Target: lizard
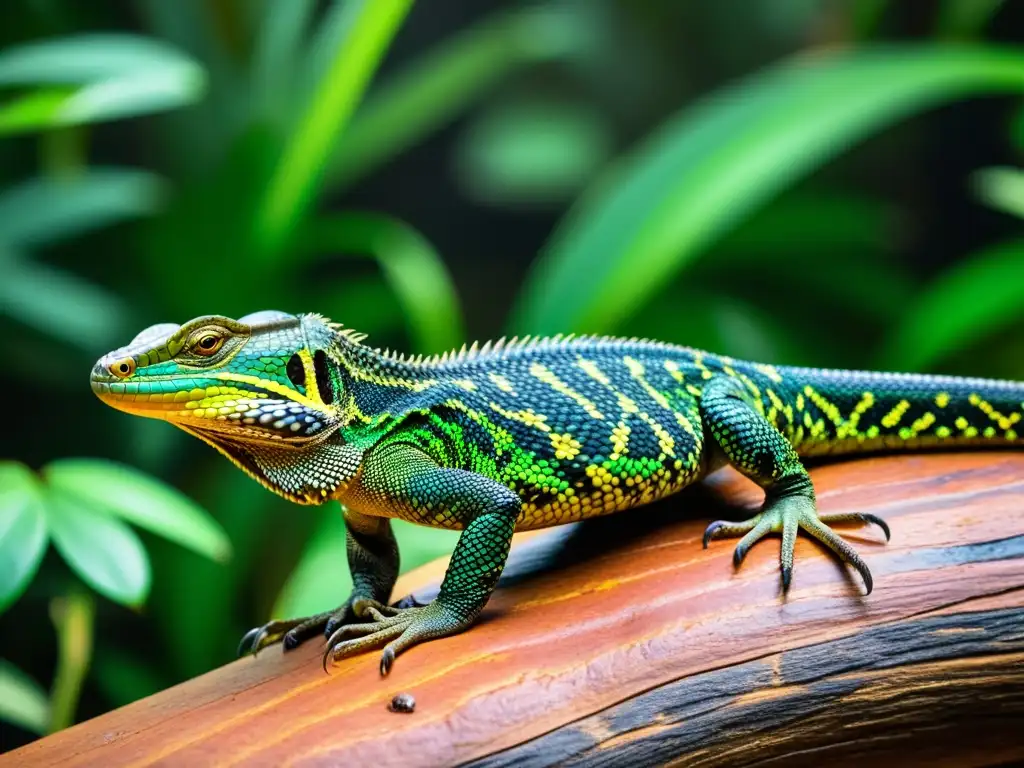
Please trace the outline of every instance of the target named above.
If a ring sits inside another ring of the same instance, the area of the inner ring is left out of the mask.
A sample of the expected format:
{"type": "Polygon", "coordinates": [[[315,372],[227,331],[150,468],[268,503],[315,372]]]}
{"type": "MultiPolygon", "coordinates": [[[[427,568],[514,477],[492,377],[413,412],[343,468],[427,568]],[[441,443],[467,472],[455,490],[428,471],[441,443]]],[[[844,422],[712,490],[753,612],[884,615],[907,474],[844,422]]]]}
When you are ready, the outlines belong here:
{"type": "Polygon", "coordinates": [[[874,582],[865,561],[831,526],[838,523],[875,524],[890,538],[889,526],[875,515],[852,512],[819,515],[805,458],[899,450],[1020,445],[1024,383],[988,379],[790,367],[748,362],[659,341],[586,336],[502,340],[430,357],[408,356],[367,346],[364,335],[317,315],[262,311],[236,319],[214,315],[147,328],[126,346],[101,357],[91,372],[91,387],[103,402],[128,413],[165,420],[209,444],[266,488],[300,505],[341,501],[353,590],[339,608],[308,617],[271,621],[246,633],[238,653],[255,652],[279,641],[287,651],[322,632],[327,638],[323,664],[383,646],[379,672],[386,676],[398,654],[419,643],[463,631],[474,623],[496,586],[516,530],[538,529],[637,508],[675,493],[728,464],[764,489],[764,504],[748,521],[712,521],[702,538],[705,549],[714,538],[740,537],[732,559],[738,568],[749,548],[770,533],[781,534],[781,585],[784,593],[792,582],[795,538],[801,529],[859,572],[868,594],[874,582]],[[424,605],[388,604],[401,562],[390,522],[394,518],[461,532],[436,599],[424,605]]]}

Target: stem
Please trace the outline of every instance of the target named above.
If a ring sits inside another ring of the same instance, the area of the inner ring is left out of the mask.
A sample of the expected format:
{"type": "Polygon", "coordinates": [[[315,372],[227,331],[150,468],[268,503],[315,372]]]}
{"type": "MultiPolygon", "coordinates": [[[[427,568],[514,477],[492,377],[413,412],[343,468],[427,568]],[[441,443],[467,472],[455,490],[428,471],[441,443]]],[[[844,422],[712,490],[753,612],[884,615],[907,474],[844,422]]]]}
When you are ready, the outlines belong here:
{"type": "Polygon", "coordinates": [[[285,146],[255,220],[256,257],[267,263],[286,240],[321,178],[335,139],[346,124],[362,96],[400,24],[410,9],[413,0],[353,0],[348,11],[353,16],[348,30],[326,72],[313,91],[304,112],[285,146]]]}
{"type": "Polygon", "coordinates": [[[84,679],[90,664],[93,642],[95,604],[92,594],[77,588],[65,597],[52,599],[50,607],[51,618],[58,633],[58,661],[51,694],[51,718],[48,731],[52,734],[73,724],[84,679]]]}

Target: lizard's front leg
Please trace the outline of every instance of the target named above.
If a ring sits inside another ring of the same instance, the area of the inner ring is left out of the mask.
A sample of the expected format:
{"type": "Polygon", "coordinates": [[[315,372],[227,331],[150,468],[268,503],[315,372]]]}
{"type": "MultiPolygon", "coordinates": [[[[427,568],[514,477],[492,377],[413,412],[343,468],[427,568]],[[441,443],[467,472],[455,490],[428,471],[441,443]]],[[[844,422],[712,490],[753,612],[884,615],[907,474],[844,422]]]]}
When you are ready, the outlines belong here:
{"type": "Polygon", "coordinates": [[[417,643],[454,634],[468,628],[483,609],[495,587],[506,561],[516,520],[521,508],[520,498],[505,486],[487,477],[467,471],[440,467],[416,447],[399,443],[384,447],[367,457],[361,491],[371,503],[399,508],[408,516],[424,521],[455,520],[464,526],[436,599],[427,605],[401,609],[370,606],[365,609],[372,621],[360,624],[343,624],[330,637],[324,657],[324,664],[385,644],[380,666],[382,676],[386,675],[397,655],[417,643]]]}
{"type": "Polygon", "coordinates": [[[306,640],[322,633],[329,636],[342,624],[366,618],[368,608],[384,609],[396,581],[399,570],[399,552],[389,519],[364,515],[346,508],[344,514],[346,525],[346,550],[353,586],[351,596],[336,609],[307,617],[285,620],[276,620],[250,630],[240,642],[239,654],[254,653],[271,644],[281,641],[285,650],[291,650],[306,640]]]}
{"type": "Polygon", "coordinates": [[[752,393],[742,383],[729,376],[710,380],[700,399],[701,419],[733,467],[765,488],[765,501],[759,514],[743,522],[716,521],[704,533],[704,548],[713,537],[742,536],[734,552],[734,564],[738,566],[751,546],[770,532],[782,533],[781,564],[783,589],[788,589],[792,574],[795,541],[798,529],[803,529],[856,569],[863,578],[868,594],[872,589],[872,578],[868,567],[853,548],[830,528],[826,523],[858,521],[877,524],[889,539],[889,529],[885,522],[873,515],[848,513],[821,517],[817,512],[814,490],[809,476],[794,448],[771,422],[758,411],[752,393]]]}

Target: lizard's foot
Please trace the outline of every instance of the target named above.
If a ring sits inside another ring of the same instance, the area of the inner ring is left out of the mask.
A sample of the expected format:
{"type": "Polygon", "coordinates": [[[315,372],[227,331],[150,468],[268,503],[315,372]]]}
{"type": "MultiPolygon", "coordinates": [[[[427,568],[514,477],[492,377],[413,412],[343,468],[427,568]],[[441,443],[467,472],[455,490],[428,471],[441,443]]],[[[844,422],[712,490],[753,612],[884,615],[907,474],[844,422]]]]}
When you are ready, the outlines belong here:
{"type": "Polygon", "coordinates": [[[262,649],[277,642],[281,642],[285,651],[292,650],[305,641],[321,633],[326,637],[330,637],[340,626],[368,616],[367,611],[371,608],[380,613],[390,614],[398,610],[368,598],[351,598],[336,609],[307,617],[288,620],[276,620],[252,629],[243,636],[238,649],[238,655],[255,654],[262,649]]]}
{"type": "Polygon", "coordinates": [[[323,632],[330,621],[337,615],[345,616],[347,604],[335,611],[325,612],[308,617],[288,620],[276,620],[249,630],[243,637],[239,644],[238,655],[255,654],[265,647],[281,642],[286,651],[293,649],[306,640],[323,632]]]}
{"type": "Polygon", "coordinates": [[[791,581],[797,530],[802,529],[856,569],[864,580],[867,595],[873,590],[873,579],[867,566],[854,549],[831,529],[827,524],[851,522],[873,523],[882,529],[888,542],[890,535],[888,525],[880,518],[870,514],[844,513],[818,516],[813,499],[801,496],[788,496],[767,503],[760,513],[743,522],[717,521],[708,526],[703,537],[704,549],[712,539],[742,536],[734,552],[734,565],[738,567],[751,547],[769,533],[782,533],[781,564],[783,591],[788,590],[791,581]]]}
{"type": "Polygon", "coordinates": [[[252,629],[243,636],[238,649],[238,656],[254,653],[270,645],[281,642],[285,651],[294,649],[303,642],[321,633],[326,637],[330,637],[341,626],[369,616],[367,612],[370,608],[382,614],[391,615],[405,605],[420,605],[411,595],[406,597],[395,607],[385,605],[375,600],[366,598],[352,598],[333,611],[325,612],[308,617],[286,620],[276,620],[252,629]]]}
{"type": "Polygon", "coordinates": [[[323,659],[325,672],[329,661],[335,662],[386,643],[380,662],[380,672],[383,677],[388,674],[396,656],[404,650],[421,642],[458,633],[472,625],[473,617],[461,618],[436,600],[424,606],[401,608],[386,606],[367,606],[364,613],[373,620],[367,623],[342,625],[329,637],[323,659]]]}

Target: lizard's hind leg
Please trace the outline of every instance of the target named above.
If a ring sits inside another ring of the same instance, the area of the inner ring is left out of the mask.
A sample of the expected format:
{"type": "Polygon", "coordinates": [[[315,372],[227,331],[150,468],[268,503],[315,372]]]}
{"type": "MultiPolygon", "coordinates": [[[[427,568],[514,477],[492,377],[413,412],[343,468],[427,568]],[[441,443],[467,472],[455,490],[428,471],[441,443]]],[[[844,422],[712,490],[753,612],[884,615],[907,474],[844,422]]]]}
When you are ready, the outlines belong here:
{"type": "Polygon", "coordinates": [[[704,547],[713,538],[743,536],[734,551],[734,565],[739,566],[749,549],[768,533],[782,533],[781,576],[784,590],[789,588],[792,576],[795,542],[798,529],[802,529],[856,569],[863,579],[868,593],[872,591],[873,581],[867,565],[851,546],[828,527],[827,523],[859,521],[879,525],[889,539],[888,525],[873,515],[848,513],[818,516],[812,483],[795,450],[778,429],[761,414],[751,393],[742,383],[730,377],[713,378],[705,388],[700,401],[701,417],[705,427],[736,469],[762,486],[765,491],[765,500],[760,512],[751,519],[741,522],[715,521],[704,533],[704,547]]]}

